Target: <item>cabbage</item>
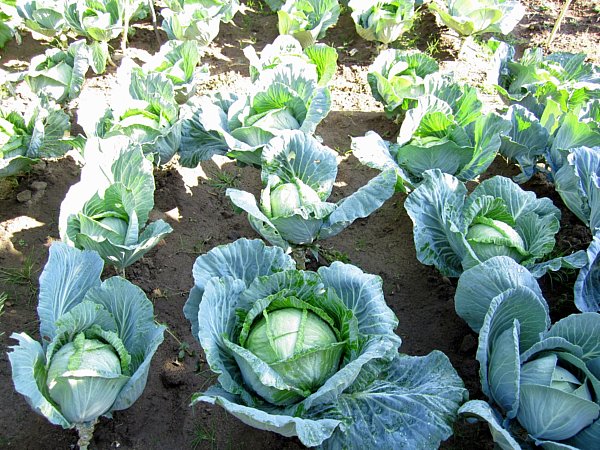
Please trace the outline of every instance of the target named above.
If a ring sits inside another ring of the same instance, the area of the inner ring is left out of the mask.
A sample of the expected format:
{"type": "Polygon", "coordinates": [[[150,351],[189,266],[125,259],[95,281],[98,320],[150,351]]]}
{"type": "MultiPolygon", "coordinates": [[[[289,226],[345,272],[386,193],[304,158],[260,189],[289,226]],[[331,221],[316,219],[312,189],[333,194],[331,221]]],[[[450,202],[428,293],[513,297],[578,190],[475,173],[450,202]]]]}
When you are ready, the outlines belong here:
{"type": "Polygon", "coordinates": [[[414,238],[418,260],[425,264],[433,265],[446,276],[458,277],[467,269],[471,268],[495,256],[508,256],[524,265],[538,278],[549,270],[556,271],[562,267],[580,268],[588,262],[584,251],[552,259],[547,258],[555,246],[555,234],[559,231],[560,211],[548,198],[537,199],[533,192],[523,191],[518,185],[508,178],[497,176],[484,180],[468,196],[466,186],[456,178],[439,170],[428,170],[423,175],[425,180],[406,198],[405,207],[414,224],[414,238]]]}
{"type": "Polygon", "coordinates": [[[86,164],[82,170],[81,181],[71,187],[61,205],[59,220],[59,231],[64,242],[81,249],[95,250],[108,263],[122,270],[136,261],[149,251],[165,236],[173,230],[163,219],[147,224],[149,214],[154,204],[154,183],[152,163],[145,158],[140,147],[132,144],[124,135],[103,140],[96,138],[89,139],[86,144],[85,153],[86,164]]]}
{"type": "Polygon", "coordinates": [[[296,270],[292,259],[279,248],[266,246],[262,241],[241,239],[232,243],[216,247],[196,260],[193,270],[195,284],[184,307],[184,313],[204,350],[209,367],[218,375],[218,384],[192,396],[192,403],[205,402],[218,405],[247,424],[287,436],[297,436],[304,445],[354,449],[383,448],[435,448],[452,434],[452,424],[456,410],[467,392],[446,357],[438,351],[423,357],[412,357],[398,354],[400,340],[393,330],[399,322],[384,301],[381,278],[363,272],[355,266],[338,262],[314,272],[296,270]]]}
{"type": "Polygon", "coordinates": [[[331,194],[337,173],[337,161],[335,152],[319,143],[315,138],[299,131],[294,131],[272,139],[262,152],[262,179],[264,183],[260,198],[260,206],[256,204],[256,200],[250,193],[235,189],[227,189],[226,194],[236,206],[247,212],[250,223],[256,231],[273,244],[285,249],[298,248],[317,250],[317,240],[336,235],[358,218],[365,217],[381,206],[394,192],[396,177],[394,171],[385,171],[356,192],[335,204],[326,201],[331,194]]]}
{"type": "Polygon", "coordinates": [[[16,391],[23,395],[34,410],[45,417],[53,424],[79,431],[79,448],[86,448],[92,438],[94,427],[100,416],[111,417],[111,412],[129,408],[143,392],[149,371],[151,359],[162,341],[165,327],[155,324],[152,304],[141,289],[121,277],[112,277],[102,282],[100,278],[103,268],[102,260],[96,252],[76,250],[63,243],[52,243],[47,263],[40,278],[38,311],[42,341],[37,342],[24,333],[14,333],[10,336],[18,341],[8,354],[12,369],[13,380],[16,391]]]}
{"type": "Polygon", "coordinates": [[[593,313],[572,314],[551,326],[548,306],[533,275],[519,264],[505,256],[496,256],[464,272],[459,281],[455,298],[456,311],[479,334],[478,357],[482,390],[488,399],[488,403],[479,400],[471,401],[461,407],[460,413],[487,421],[494,440],[503,450],[528,448],[534,444],[547,448],[591,449],[596,447],[600,431],[600,315],[593,313]]]}

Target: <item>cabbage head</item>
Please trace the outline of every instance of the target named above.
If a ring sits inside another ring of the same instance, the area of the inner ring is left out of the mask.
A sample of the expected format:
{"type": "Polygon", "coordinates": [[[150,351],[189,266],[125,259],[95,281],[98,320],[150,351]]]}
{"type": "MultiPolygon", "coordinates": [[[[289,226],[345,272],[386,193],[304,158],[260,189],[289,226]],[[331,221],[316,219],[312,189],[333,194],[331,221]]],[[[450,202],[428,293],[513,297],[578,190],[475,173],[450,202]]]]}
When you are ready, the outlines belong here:
{"type": "Polygon", "coordinates": [[[263,183],[259,206],[251,193],[235,189],[227,189],[226,194],[236,206],[247,212],[250,223],[257,232],[271,243],[287,250],[298,247],[309,248],[316,252],[316,241],[336,235],[357,219],[366,217],[381,206],[394,192],[396,179],[394,171],[385,171],[353,194],[335,203],[327,202],[337,175],[337,154],[329,148],[322,145],[314,138],[302,132],[294,131],[272,139],[263,151],[261,176],[263,183]]]}
{"type": "Polygon", "coordinates": [[[466,186],[456,178],[437,169],[424,172],[424,181],[406,198],[405,207],[414,224],[414,239],[418,259],[424,264],[433,265],[446,276],[459,277],[463,271],[495,256],[507,256],[527,267],[538,278],[549,270],[556,271],[562,267],[581,268],[588,261],[583,250],[563,257],[548,259],[555,245],[555,234],[559,231],[560,211],[548,198],[537,199],[533,192],[524,191],[510,179],[498,175],[481,182],[468,196],[466,186]]]}
{"type": "Polygon", "coordinates": [[[352,0],[347,4],[351,10],[357,33],[364,39],[371,41],[376,41],[386,44],[396,41],[401,35],[412,27],[415,16],[415,12],[414,7],[416,3],[412,0],[352,0]]]}
{"type": "Polygon", "coordinates": [[[32,408],[51,422],[64,428],[74,428],[79,432],[79,448],[86,448],[92,438],[94,427],[100,416],[110,417],[113,411],[129,408],[142,393],[148,376],[151,359],[163,339],[164,326],[154,324],[153,306],[141,289],[119,276],[100,281],[103,263],[96,252],[78,250],[61,243],[53,243],[48,261],[40,278],[40,291],[38,307],[41,342],[37,342],[24,333],[13,333],[11,337],[19,342],[8,355],[12,368],[13,381],[16,391],[23,395],[32,408]]]}
{"type": "Polygon", "coordinates": [[[77,248],[97,251],[106,262],[122,270],[136,261],[149,251],[173,229],[165,222],[160,219],[147,225],[149,214],[154,205],[154,192],[155,188],[152,163],[145,158],[140,147],[133,144],[124,136],[103,140],[95,138],[88,140],[85,150],[86,163],[81,172],[81,180],[70,188],[61,205],[59,221],[59,232],[63,241],[77,248]]]}
{"type": "Polygon", "coordinates": [[[534,444],[546,448],[591,449],[596,447],[600,433],[600,315],[593,313],[572,314],[551,326],[548,307],[532,274],[508,257],[494,257],[464,273],[459,281],[455,301],[459,315],[466,314],[466,321],[479,332],[479,343],[477,351],[482,389],[490,403],[480,400],[470,401],[461,407],[460,413],[487,421],[493,438],[502,450],[532,448],[534,444]]]}
{"type": "Polygon", "coordinates": [[[525,12],[524,6],[518,0],[455,0],[435,1],[428,3],[429,8],[436,13],[444,24],[462,36],[469,36],[482,33],[493,32],[505,34],[510,33],[522,18],[525,12]]]}
{"type": "Polygon", "coordinates": [[[386,115],[390,118],[395,118],[408,108],[416,105],[415,100],[425,94],[425,76],[439,71],[439,65],[434,59],[419,51],[410,51],[394,49],[386,49],[379,54],[369,68],[367,78],[372,94],[376,100],[383,104],[386,115]]]}
{"type": "Polygon", "coordinates": [[[454,414],[467,392],[444,354],[436,351],[424,357],[414,357],[398,354],[400,340],[394,332],[398,320],[384,301],[381,278],[365,273],[353,265],[336,262],[315,272],[296,270],[292,258],[276,247],[268,247],[258,240],[240,239],[230,244],[218,246],[196,260],[193,270],[195,283],[184,308],[184,314],[191,323],[192,332],[203,347],[208,365],[218,376],[218,384],[192,397],[192,405],[202,401],[220,406],[248,425],[288,436],[297,436],[304,445],[354,449],[373,448],[376,443],[383,448],[435,448],[450,435],[454,414]]]}

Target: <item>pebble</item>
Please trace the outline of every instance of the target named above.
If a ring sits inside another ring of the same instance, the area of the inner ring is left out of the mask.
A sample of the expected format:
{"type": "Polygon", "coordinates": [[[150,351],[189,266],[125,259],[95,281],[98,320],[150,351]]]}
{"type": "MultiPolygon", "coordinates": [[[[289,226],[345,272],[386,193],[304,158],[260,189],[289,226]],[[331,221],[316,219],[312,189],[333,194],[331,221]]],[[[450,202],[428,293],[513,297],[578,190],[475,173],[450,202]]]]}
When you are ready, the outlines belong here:
{"type": "Polygon", "coordinates": [[[41,181],[33,181],[30,186],[33,190],[38,191],[45,190],[47,187],[47,182],[41,181]]]}
{"type": "Polygon", "coordinates": [[[23,203],[27,202],[27,201],[31,200],[32,196],[32,192],[29,190],[25,190],[20,192],[19,192],[16,197],[18,202],[23,203]]]}

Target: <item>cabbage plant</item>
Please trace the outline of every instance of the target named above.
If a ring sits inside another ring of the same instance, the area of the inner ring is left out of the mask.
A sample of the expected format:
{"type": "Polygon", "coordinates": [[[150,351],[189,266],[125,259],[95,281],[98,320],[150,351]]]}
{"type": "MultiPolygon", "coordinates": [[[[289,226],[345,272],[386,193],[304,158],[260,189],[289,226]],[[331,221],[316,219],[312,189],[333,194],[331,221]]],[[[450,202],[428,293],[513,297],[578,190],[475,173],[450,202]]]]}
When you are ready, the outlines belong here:
{"type": "Polygon", "coordinates": [[[26,171],[34,164],[42,159],[59,157],[64,155],[71,147],[64,138],[69,132],[71,128],[69,118],[57,105],[48,104],[44,106],[37,105],[22,115],[14,111],[8,112],[0,111],[0,177],[12,176],[26,171]]]}
{"type": "Polygon", "coordinates": [[[280,65],[308,64],[314,65],[317,72],[318,82],[318,86],[326,86],[335,74],[337,67],[338,54],[334,48],[324,44],[315,44],[303,49],[299,41],[293,37],[288,35],[279,35],[272,44],[268,44],[264,47],[259,56],[254,48],[250,46],[244,48],[244,54],[249,62],[250,77],[253,82],[257,81],[261,74],[265,71],[276,68],[280,65]]]}
{"type": "Polygon", "coordinates": [[[64,2],[60,0],[18,0],[14,3],[18,14],[22,19],[22,24],[32,32],[32,36],[36,39],[51,40],[58,35],[65,31],[66,25],[64,14],[64,2]]]}
{"type": "Polygon", "coordinates": [[[22,42],[17,29],[23,22],[22,18],[19,16],[16,7],[16,2],[9,0],[2,0],[0,3],[0,50],[14,37],[18,43],[22,42]]]}
{"type": "Polygon", "coordinates": [[[161,10],[163,21],[162,26],[170,40],[193,41],[200,47],[207,47],[218,34],[221,22],[230,22],[239,8],[239,0],[169,0],[165,2],[168,7],[161,10]]]}
{"type": "Polygon", "coordinates": [[[581,268],[574,286],[574,299],[576,307],[583,312],[600,312],[600,228],[597,228],[592,241],[587,250],[587,264],[581,268]]]}
{"type": "Polygon", "coordinates": [[[487,311],[475,321],[480,324],[477,356],[480,366],[480,378],[483,392],[490,401],[474,400],[461,406],[460,413],[486,421],[495,442],[503,449],[517,450],[538,445],[544,448],[579,449],[596,448],[600,435],[600,316],[596,313],[583,313],[570,315],[551,326],[547,305],[533,276],[521,266],[508,258],[499,256],[465,272],[459,282],[455,299],[457,309],[487,311]]]}
{"type": "Polygon", "coordinates": [[[596,65],[584,62],[588,55],[581,53],[577,54],[561,52],[544,55],[541,48],[534,48],[526,49],[519,60],[514,60],[515,48],[502,44],[495,53],[499,68],[497,89],[504,98],[511,103],[517,103],[525,107],[537,117],[541,119],[549,100],[556,102],[563,113],[573,111],[593,98],[600,98],[600,70],[596,65]]]}
{"type": "Polygon", "coordinates": [[[81,180],[70,188],[61,204],[59,222],[59,232],[63,241],[77,248],[95,250],[108,263],[123,271],[150,250],[173,229],[161,219],[146,225],[148,217],[154,205],[154,183],[152,162],[145,158],[140,147],[132,143],[124,135],[103,140],[96,138],[89,139],[86,144],[84,154],[86,162],[81,172],[81,180]]]}
{"type": "Polygon", "coordinates": [[[181,42],[169,40],[161,46],[160,51],[156,54],[147,62],[141,68],[147,73],[153,72],[162,73],[173,84],[176,103],[183,104],[196,92],[197,82],[207,80],[209,76],[208,68],[206,64],[198,68],[200,61],[200,53],[197,46],[194,42],[188,41],[181,42]]]}
{"type": "Polygon", "coordinates": [[[376,41],[386,44],[396,41],[400,36],[412,27],[415,16],[414,7],[416,3],[412,0],[352,0],[347,4],[351,10],[357,33],[364,39],[370,41],[376,41]]]}
{"type": "Polygon", "coordinates": [[[580,147],[572,150],[568,156],[567,161],[555,174],[554,180],[556,189],[566,206],[583,222],[588,226],[593,233],[600,228],[600,146],[595,147],[580,147]]]}
{"type": "Polygon", "coordinates": [[[447,0],[443,2],[434,0],[427,5],[438,16],[445,25],[454,30],[461,36],[469,36],[482,33],[491,32],[506,34],[510,33],[522,18],[525,12],[524,6],[518,0],[447,0]]]}
{"type": "Polygon", "coordinates": [[[424,264],[433,265],[445,276],[458,277],[465,270],[495,256],[508,256],[529,269],[538,278],[549,270],[556,271],[562,267],[579,268],[586,264],[587,259],[582,251],[566,256],[549,259],[555,244],[555,234],[559,231],[560,211],[548,198],[537,199],[533,192],[524,191],[510,179],[497,175],[482,182],[468,196],[466,186],[453,176],[436,169],[424,172],[424,181],[406,198],[405,207],[414,224],[414,240],[418,259],[424,264]]]}
{"type": "MultiPolygon", "coordinates": [[[[272,244],[289,251],[293,248],[298,248],[302,251],[309,248],[316,254],[318,249],[316,241],[336,235],[351,224],[357,219],[366,217],[381,206],[394,193],[395,175],[393,171],[385,171],[353,194],[335,203],[327,202],[337,175],[337,154],[329,148],[320,144],[314,137],[298,131],[294,131],[272,139],[263,150],[261,176],[263,185],[258,206],[253,194],[232,188],[226,190],[226,194],[236,206],[247,212],[250,223],[257,232],[272,244]]],[[[300,255],[300,260],[305,259],[300,255]]]]}
{"type": "Polygon", "coordinates": [[[50,49],[45,52],[32,58],[25,76],[25,80],[35,94],[40,97],[45,97],[59,103],[74,99],[79,96],[89,67],[90,54],[87,45],[83,40],[72,42],[66,50],[50,49]]]}
{"type": "Polygon", "coordinates": [[[310,134],[314,133],[318,125],[329,112],[331,103],[330,92],[326,87],[319,86],[317,68],[311,64],[285,64],[263,72],[253,86],[251,95],[243,96],[221,92],[191,101],[184,114],[180,152],[180,163],[187,167],[195,167],[199,161],[208,159],[215,154],[225,154],[246,164],[261,165],[261,149],[274,137],[290,130],[298,130],[310,134]]]}
{"type": "Polygon", "coordinates": [[[78,121],[88,137],[106,138],[125,135],[134,143],[140,145],[144,153],[152,158],[156,165],[166,164],[172,159],[180,146],[181,138],[181,121],[174,86],[165,73],[157,72],[148,73],[128,59],[122,62],[117,73],[118,83],[113,89],[109,104],[107,104],[104,96],[96,97],[92,96],[81,101],[78,113],[78,121]]]}
{"type": "Polygon", "coordinates": [[[312,45],[319,39],[324,37],[327,29],[333,26],[337,23],[340,13],[340,7],[337,0],[287,0],[277,12],[278,16],[278,26],[280,35],[292,35],[305,47],[312,45]]]}
{"type": "Polygon", "coordinates": [[[90,56],[90,64],[95,73],[100,74],[105,72],[107,63],[112,62],[109,51],[108,41],[117,38],[122,32],[126,37],[127,30],[124,23],[125,11],[130,0],[65,0],[65,19],[69,27],[77,34],[84,37],[88,40],[90,56]]]}
{"type": "Polygon", "coordinates": [[[390,118],[397,118],[403,111],[416,104],[415,100],[425,94],[425,76],[439,71],[439,65],[434,59],[419,51],[391,49],[387,49],[380,53],[369,68],[367,78],[372,94],[376,100],[383,104],[386,115],[390,118]]]}
{"type": "Polygon", "coordinates": [[[516,161],[522,173],[514,177],[515,181],[522,183],[528,180],[536,172],[543,172],[553,180],[562,167],[568,164],[568,157],[573,150],[579,147],[595,147],[600,146],[600,130],[597,125],[600,118],[600,100],[593,100],[586,103],[585,107],[565,112],[558,102],[547,98],[547,103],[540,118],[521,105],[515,104],[510,107],[504,118],[511,122],[511,128],[501,137],[502,141],[499,152],[510,160],[516,161]]]}
{"type": "Polygon", "coordinates": [[[418,98],[416,107],[407,110],[395,144],[385,141],[375,132],[368,132],[365,137],[353,138],[352,145],[353,153],[362,163],[380,170],[393,169],[397,172],[399,190],[405,190],[420,182],[425,171],[435,168],[454,176],[463,181],[472,180],[484,172],[494,160],[501,144],[501,135],[509,131],[510,123],[495,113],[483,114],[476,90],[468,85],[459,85],[441,77],[426,77],[424,95],[418,98]]]}
{"type": "Polygon", "coordinates": [[[184,314],[191,323],[193,334],[203,347],[208,365],[218,376],[218,384],[192,396],[192,405],[202,401],[218,405],[248,425],[288,436],[297,436],[303,444],[310,447],[320,445],[324,448],[435,448],[452,433],[452,424],[455,412],[466,396],[466,390],[444,354],[437,351],[421,358],[397,354],[401,339],[393,333],[398,321],[385,302],[380,277],[365,273],[353,265],[336,262],[315,272],[296,270],[292,259],[279,248],[266,246],[259,240],[240,239],[232,243],[216,247],[196,260],[193,270],[195,284],[184,307],[184,314]]]}
{"type": "Polygon", "coordinates": [[[79,448],[86,449],[92,438],[94,428],[100,416],[111,417],[112,412],[129,408],[141,395],[147,380],[151,359],[162,341],[165,327],[154,324],[153,306],[141,289],[121,277],[112,277],[102,282],[100,278],[103,268],[102,260],[95,252],[78,250],[61,243],[54,243],[50,248],[50,256],[40,278],[40,291],[37,311],[40,322],[41,343],[22,333],[14,333],[10,336],[18,341],[8,354],[12,369],[13,381],[16,391],[23,395],[31,407],[53,424],[79,431],[79,448]]]}

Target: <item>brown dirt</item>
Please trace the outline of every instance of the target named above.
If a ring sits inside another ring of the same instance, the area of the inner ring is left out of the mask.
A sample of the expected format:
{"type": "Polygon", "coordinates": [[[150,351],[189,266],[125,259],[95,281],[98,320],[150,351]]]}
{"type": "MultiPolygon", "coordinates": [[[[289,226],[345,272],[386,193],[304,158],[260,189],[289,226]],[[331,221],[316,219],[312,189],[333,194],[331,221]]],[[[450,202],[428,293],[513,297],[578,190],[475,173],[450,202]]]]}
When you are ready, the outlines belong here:
{"type": "MultiPolygon", "coordinates": [[[[258,238],[243,215],[235,214],[216,178],[221,171],[235,176],[236,184],[257,194],[260,188],[259,171],[250,167],[241,168],[226,158],[215,158],[192,170],[173,165],[155,171],[156,187],[154,218],[164,217],[175,229],[158,248],[126,271],[129,279],[143,289],[153,301],[158,320],[168,325],[170,330],[154,358],[146,389],[140,399],[128,410],[115,413],[112,420],[102,419],[97,427],[91,449],[162,449],[215,448],[292,449],[303,448],[299,441],[247,427],[217,407],[206,405],[188,407],[191,395],[214,382],[197,341],[193,337],[181,310],[193,283],[191,269],[195,258],[213,247],[243,237],[258,238]],[[188,350],[182,353],[181,341],[188,350]]],[[[79,166],[71,157],[38,165],[32,172],[13,181],[0,181],[0,268],[18,277],[0,281],[0,291],[10,294],[1,320],[0,353],[0,449],[70,449],[77,443],[75,433],[52,425],[29,408],[23,397],[14,391],[6,350],[15,343],[8,337],[16,330],[37,336],[36,299],[37,280],[46,260],[48,244],[58,238],[58,211],[68,187],[79,180],[79,166]],[[17,193],[31,189],[33,198],[24,204],[17,201],[17,193]],[[35,192],[33,182],[46,181],[47,188],[35,192]]],[[[362,269],[382,277],[387,302],[401,320],[397,332],[403,338],[402,352],[419,356],[436,349],[446,352],[474,398],[481,398],[475,357],[476,337],[454,312],[453,297],[456,281],[445,278],[432,268],[421,265],[416,258],[412,235],[412,224],[403,207],[405,196],[398,194],[368,219],[358,221],[340,235],[324,242],[324,247],[343,256],[362,269]]],[[[367,68],[378,52],[375,46],[357,37],[347,12],[323,40],[339,49],[339,68],[332,87],[333,108],[318,130],[325,144],[339,151],[342,161],[333,197],[334,202],[364,185],[375,172],[362,166],[348,153],[350,138],[374,130],[390,139],[399,128],[384,117],[381,106],[372,97],[366,83],[367,68]]],[[[200,92],[223,87],[239,91],[249,88],[247,66],[241,49],[252,42],[258,50],[277,36],[276,17],[265,10],[236,16],[234,25],[224,25],[203,61],[209,64],[211,77],[200,92]]],[[[600,63],[600,35],[597,0],[582,0],[575,4],[553,46],[553,50],[586,51],[594,63],[600,63]]],[[[432,50],[452,69],[469,67],[465,77],[475,81],[483,78],[463,59],[456,61],[458,42],[426,12],[413,36],[404,43],[432,50]]],[[[516,31],[515,44],[542,43],[561,4],[557,1],[527,1],[529,13],[516,31]]],[[[575,273],[541,280],[555,316],[561,316],[572,311],[572,285],[575,273]]],[[[493,445],[485,426],[458,422],[454,437],[442,445],[446,449],[491,449],[493,445]]],[[[559,248],[585,248],[590,235],[564,207],[563,228],[559,237],[559,248]]],[[[25,36],[22,46],[9,45],[1,52],[4,69],[28,63],[30,58],[44,49],[41,44],[25,36]]],[[[131,45],[139,56],[157,50],[150,27],[138,24],[131,45]]],[[[13,97],[2,99],[2,107],[27,108],[32,96],[22,83],[13,97]]],[[[105,75],[88,78],[85,88],[108,91],[115,78],[114,70],[105,75]]],[[[526,188],[550,197],[563,208],[551,186],[536,178],[526,188]]],[[[514,168],[499,160],[491,167],[490,174],[514,174],[514,168]]],[[[104,276],[115,275],[108,268],[104,276]]]]}

